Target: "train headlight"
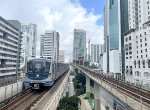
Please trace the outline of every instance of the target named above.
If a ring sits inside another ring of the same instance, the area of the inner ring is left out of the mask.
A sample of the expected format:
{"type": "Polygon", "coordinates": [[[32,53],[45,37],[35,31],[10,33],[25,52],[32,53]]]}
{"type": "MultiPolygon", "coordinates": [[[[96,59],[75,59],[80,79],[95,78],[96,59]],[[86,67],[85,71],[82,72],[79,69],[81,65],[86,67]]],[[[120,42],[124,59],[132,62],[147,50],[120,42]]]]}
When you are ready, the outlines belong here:
{"type": "Polygon", "coordinates": [[[39,77],[38,73],[36,76],[37,77],[39,77]]]}

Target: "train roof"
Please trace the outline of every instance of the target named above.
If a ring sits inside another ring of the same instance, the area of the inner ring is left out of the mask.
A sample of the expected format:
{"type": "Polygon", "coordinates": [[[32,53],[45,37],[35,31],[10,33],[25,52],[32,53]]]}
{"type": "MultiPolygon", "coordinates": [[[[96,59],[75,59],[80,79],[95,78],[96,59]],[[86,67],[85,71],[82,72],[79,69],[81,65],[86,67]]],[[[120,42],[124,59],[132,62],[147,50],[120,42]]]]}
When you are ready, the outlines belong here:
{"type": "Polygon", "coordinates": [[[51,61],[45,58],[31,58],[29,59],[27,60],[30,61],[37,61],[35,60],[40,61],[42,60],[43,61],[51,61]]]}

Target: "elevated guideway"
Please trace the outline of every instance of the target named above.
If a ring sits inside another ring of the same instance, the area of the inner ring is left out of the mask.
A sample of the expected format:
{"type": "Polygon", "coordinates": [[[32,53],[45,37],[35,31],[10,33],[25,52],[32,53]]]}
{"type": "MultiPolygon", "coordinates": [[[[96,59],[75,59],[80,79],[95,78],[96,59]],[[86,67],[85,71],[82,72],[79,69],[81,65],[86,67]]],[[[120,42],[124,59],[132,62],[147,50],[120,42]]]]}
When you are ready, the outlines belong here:
{"type": "Polygon", "coordinates": [[[106,76],[102,74],[97,73],[89,69],[82,66],[77,65],[73,65],[74,67],[80,71],[85,74],[86,78],[86,92],[90,92],[90,79],[94,81],[94,92],[95,106],[95,110],[101,110],[100,104],[101,102],[100,97],[98,93],[98,88],[101,87],[108,91],[111,94],[122,101],[123,102],[128,106],[135,110],[150,110],[150,91],[147,91],[137,87],[133,86],[121,81],[119,81],[113,78],[106,76]]]}

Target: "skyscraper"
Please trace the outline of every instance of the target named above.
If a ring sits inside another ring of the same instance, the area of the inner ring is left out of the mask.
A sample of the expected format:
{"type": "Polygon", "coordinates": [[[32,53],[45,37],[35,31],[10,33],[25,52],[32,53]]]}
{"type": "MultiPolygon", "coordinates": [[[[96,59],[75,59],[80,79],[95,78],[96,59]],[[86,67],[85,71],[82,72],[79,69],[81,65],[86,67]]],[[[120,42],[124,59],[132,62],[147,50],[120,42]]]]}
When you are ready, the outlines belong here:
{"type": "Polygon", "coordinates": [[[51,58],[55,61],[59,61],[59,33],[55,31],[46,30],[44,35],[41,35],[41,56],[48,58],[51,58]]]}
{"type": "Polygon", "coordinates": [[[36,48],[37,34],[37,25],[35,24],[31,24],[25,25],[27,24],[22,24],[21,27],[21,31],[24,32],[28,33],[30,37],[29,41],[31,48],[30,46],[30,51],[29,51],[31,54],[32,55],[28,57],[35,56],[36,56],[36,48]]]}
{"type": "Polygon", "coordinates": [[[78,60],[81,59],[86,60],[86,53],[87,55],[86,50],[86,31],[85,31],[81,29],[74,29],[74,33],[73,48],[73,58],[74,60],[78,60]]]}
{"type": "Polygon", "coordinates": [[[112,50],[118,50],[121,55],[121,60],[118,60],[120,65],[116,67],[120,67],[120,73],[124,72],[124,39],[123,32],[124,34],[127,30],[128,31],[128,0],[106,0],[105,4],[104,13],[105,20],[104,23],[104,42],[105,40],[104,47],[104,51],[106,52],[107,60],[107,72],[117,73],[115,72],[113,68],[111,71],[109,65],[111,61],[113,61],[114,60],[109,59],[110,53],[112,50]]]}

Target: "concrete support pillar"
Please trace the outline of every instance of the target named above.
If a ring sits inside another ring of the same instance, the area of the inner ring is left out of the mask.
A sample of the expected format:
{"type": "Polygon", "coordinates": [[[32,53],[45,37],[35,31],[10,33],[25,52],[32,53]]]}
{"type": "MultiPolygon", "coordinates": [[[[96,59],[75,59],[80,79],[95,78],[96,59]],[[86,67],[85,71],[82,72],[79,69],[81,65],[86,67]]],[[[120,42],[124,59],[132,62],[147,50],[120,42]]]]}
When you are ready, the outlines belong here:
{"type": "Polygon", "coordinates": [[[87,93],[88,93],[92,92],[90,90],[90,78],[87,76],[86,75],[86,95],[89,95],[87,93]]]}
{"type": "Polygon", "coordinates": [[[101,110],[101,106],[100,93],[100,87],[95,81],[94,84],[94,97],[95,103],[94,110],[101,110]]]}

